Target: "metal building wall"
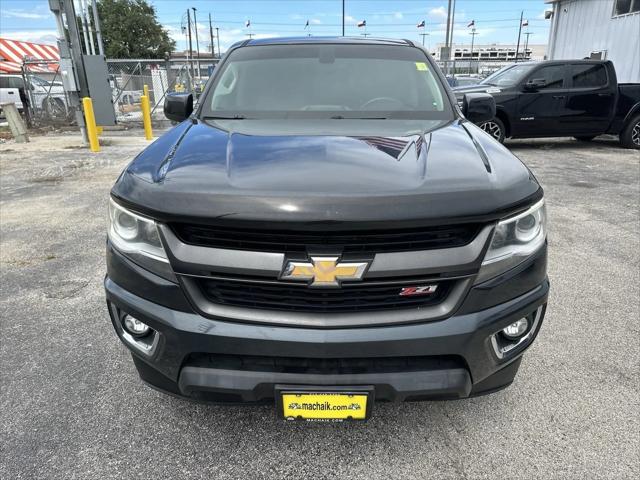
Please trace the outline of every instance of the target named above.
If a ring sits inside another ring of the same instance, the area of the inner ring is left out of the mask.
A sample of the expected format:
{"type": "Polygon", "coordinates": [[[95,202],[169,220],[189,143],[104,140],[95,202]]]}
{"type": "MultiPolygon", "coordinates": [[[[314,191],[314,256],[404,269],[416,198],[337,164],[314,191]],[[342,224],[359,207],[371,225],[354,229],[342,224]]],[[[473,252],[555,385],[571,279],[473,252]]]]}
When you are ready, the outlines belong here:
{"type": "Polygon", "coordinates": [[[613,61],[620,83],[629,82],[640,83],[640,12],[616,17],[612,17],[615,0],[560,0],[553,2],[554,15],[549,37],[548,59],[576,59],[588,57],[592,51],[606,51],[606,59],[613,61]]]}

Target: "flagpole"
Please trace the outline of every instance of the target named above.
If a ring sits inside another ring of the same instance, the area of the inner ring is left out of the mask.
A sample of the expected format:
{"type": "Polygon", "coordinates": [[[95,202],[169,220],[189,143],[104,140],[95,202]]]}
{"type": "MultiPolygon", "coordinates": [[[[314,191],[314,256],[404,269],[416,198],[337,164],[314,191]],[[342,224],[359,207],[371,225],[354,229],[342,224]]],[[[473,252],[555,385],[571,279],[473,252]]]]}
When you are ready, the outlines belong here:
{"type": "MultiPolygon", "coordinates": [[[[472,64],[474,59],[473,58],[474,43],[475,37],[477,34],[475,26],[475,22],[474,25],[470,34],[472,36],[471,49],[470,55],[471,59],[470,67],[472,64]]],[[[476,70],[479,70],[479,61],[477,64],[478,69],[476,70]]]]}
{"type": "Polygon", "coordinates": [[[417,26],[419,29],[422,28],[422,33],[419,33],[419,36],[422,36],[422,45],[424,48],[425,44],[425,37],[429,34],[425,32],[426,26],[426,21],[424,20],[420,21],[417,26]]]}
{"type": "Polygon", "coordinates": [[[212,24],[211,15],[210,13],[208,14],[209,24],[210,41],[210,45],[212,56],[212,58],[215,58],[215,47],[213,37],[213,31],[212,24]]]}
{"type": "Polygon", "coordinates": [[[518,60],[519,49],[521,34],[523,18],[523,11],[521,11],[521,15],[520,19],[519,30],[518,36],[517,45],[515,56],[515,61],[517,64],[518,60]]]}
{"type": "Polygon", "coordinates": [[[345,0],[342,0],[342,35],[344,38],[345,34],[345,0]]]}

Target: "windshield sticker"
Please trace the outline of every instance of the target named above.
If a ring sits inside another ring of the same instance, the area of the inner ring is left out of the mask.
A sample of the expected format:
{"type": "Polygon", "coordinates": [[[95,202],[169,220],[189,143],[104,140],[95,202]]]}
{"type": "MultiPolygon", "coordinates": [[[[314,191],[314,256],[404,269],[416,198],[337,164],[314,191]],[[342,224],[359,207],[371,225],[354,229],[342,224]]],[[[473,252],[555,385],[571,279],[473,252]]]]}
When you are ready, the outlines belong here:
{"type": "Polygon", "coordinates": [[[428,69],[426,63],[422,62],[415,62],[416,68],[419,71],[427,71],[428,69]]]}
{"type": "Polygon", "coordinates": [[[499,88],[487,88],[486,91],[486,93],[500,93],[501,91],[501,89],[499,88]]]}

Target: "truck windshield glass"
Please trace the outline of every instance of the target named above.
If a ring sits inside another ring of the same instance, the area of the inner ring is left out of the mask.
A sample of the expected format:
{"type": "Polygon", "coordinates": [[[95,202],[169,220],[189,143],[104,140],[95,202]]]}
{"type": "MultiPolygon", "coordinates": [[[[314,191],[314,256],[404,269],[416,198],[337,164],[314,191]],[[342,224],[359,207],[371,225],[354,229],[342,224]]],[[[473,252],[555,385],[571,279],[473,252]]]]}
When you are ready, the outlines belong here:
{"type": "Polygon", "coordinates": [[[488,77],[480,83],[484,85],[501,86],[503,87],[512,86],[518,83],[535,65],[512,65],[499,70],[488,77]]]}
{"type": "Polygon", "coordinates": [[[203,117],[240,119],[249,118],[263,119],[267,118],[370,119],[394,118],[409,119],[453,119],[452,108],[441,84],[424,53],[415,47],[376,45],[276,45],[243,47],[231,52],[203,102],[203,117]]]}

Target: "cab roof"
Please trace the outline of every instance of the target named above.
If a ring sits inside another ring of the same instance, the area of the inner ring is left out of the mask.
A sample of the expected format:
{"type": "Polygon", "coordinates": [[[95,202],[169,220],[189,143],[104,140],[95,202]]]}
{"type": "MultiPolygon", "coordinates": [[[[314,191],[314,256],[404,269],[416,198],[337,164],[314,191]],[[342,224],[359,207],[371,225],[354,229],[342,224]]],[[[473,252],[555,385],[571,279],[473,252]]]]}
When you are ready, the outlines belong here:
{"type": "Polygon", "coordinates": [[[297,37],[285,37],[258,39],[252,39],[239,43],[243,46],[270,45],[303,44],[356,44],[379,45],[397,45],[414,46],[414,43],[408,40],[371,37],[353,37],[331,36],[299,36],[297,37]]]}

